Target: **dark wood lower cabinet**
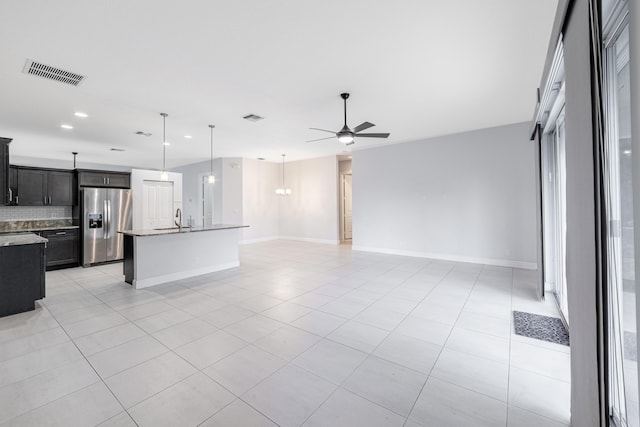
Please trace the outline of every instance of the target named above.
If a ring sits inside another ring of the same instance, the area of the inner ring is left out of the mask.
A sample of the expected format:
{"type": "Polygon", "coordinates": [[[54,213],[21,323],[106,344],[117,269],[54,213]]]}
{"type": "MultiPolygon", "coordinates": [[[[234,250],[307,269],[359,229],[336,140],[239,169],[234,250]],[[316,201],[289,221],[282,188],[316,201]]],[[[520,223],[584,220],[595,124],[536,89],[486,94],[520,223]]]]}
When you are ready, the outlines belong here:
{"type": "Polygon", "coordinates": [[[40,243],[0,247],[0,317],[6,316],[32,310],[35,308],[35,301],[45,297],[45,243],[40,243]]]}
{"type": "Polygon", "coordinates": [[[79,261],[79,238],[78,229],[61,229],[57,230],[49,230],[38,233],[48,240],[46,252],[46,271],[60,268],[77,266],[79,261]]]}

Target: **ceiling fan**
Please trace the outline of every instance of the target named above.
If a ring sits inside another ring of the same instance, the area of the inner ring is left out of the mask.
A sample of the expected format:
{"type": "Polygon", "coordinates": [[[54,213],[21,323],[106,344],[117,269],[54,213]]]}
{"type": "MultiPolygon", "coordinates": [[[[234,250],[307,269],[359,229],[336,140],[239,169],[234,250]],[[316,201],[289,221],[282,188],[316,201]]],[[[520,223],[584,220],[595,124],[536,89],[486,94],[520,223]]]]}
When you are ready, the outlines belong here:
{"type": "MultiPolygon", "coordinates": [[[[346,103],[350,93],[342,93],[340,95],[344,102],[344,125],[341,130],[336,132],[324,129],[314,128],[309,129],[332,133],[341,142],[348,146],[355,143],[355,137],[380,138],[388,138],[390,134],[388,133],[360,133],[363,131],[376,125],[369,122],[364,122],[352,129],[349,128],[347,124],[347,118],[346,103]]],[[[307,141],[308,142],[314,142],[333,138],[334,136],[307,141]]]]}

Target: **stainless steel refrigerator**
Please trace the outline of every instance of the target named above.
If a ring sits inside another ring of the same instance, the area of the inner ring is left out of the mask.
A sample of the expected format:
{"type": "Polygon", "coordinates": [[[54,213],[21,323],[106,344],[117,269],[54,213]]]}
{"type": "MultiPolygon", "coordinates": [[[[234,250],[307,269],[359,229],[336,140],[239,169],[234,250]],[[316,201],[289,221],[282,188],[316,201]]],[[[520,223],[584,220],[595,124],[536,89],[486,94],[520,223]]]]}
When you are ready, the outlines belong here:
{"type": "Polygon", "coordinates": [[[132,207],[131,190],[123,189],[82,187],[83,212],[82,229],[83,239],[83,256],[82,265],[86,266],[92,264],[118,260],[123,258],[123,236],[117,232],[120,230],[131,229],[132,223],[132,207]]]}

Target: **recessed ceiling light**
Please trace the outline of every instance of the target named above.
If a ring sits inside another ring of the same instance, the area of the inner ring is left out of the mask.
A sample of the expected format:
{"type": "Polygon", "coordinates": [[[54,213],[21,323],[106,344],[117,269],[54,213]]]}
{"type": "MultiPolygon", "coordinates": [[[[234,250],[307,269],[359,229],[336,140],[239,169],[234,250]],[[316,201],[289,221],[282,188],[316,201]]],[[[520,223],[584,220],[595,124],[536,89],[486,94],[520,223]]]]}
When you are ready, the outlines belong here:
{"type": "Polygon", "coordinates": [[[152,133],[142,131],[138,131],[134,133],[137,135],[140,135],[148,137],[152,135],[152,133]]]}
{"type": "Polygon", "coordinates": [[[124,152],[125,150],[126,149],[116,148],[110,148],[110,151],[120,152],[124,152]]]}
{"type": "Polygon", "coordinates": [[[73,129],[73,126],[67,124],[63,124],[59,126],[62,128],[65,129],[73,129]]]}
{"type": "Polygon", "coordinates": [[[627,155],[631,154],[631,150],[629,149],[625,150],[622,152],[627,155]]]}
{"type": "Polygon", "coordinates": [[[193,138],[192,137],[192,135],[184,135],[184,138],[189,139],[193,138]]]}
{"type": "Polygon", "coordinates": [[[75,112],[74,115],[78,117],[85,118],[89,117],[88,116],[88,114],[81,112],[75,112]]]}
{"type": "Polygon", "coordinates": [[[163,143],[164,146],[169,146],[171,145],[170,142],[166,141],[164,142],[163,143]]]}

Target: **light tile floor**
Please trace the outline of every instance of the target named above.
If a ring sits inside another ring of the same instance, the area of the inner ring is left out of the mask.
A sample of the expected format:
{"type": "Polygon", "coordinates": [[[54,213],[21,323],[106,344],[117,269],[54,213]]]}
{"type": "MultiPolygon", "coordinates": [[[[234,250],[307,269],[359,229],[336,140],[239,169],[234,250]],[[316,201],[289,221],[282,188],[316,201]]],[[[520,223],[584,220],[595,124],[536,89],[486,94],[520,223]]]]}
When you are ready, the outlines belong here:
{"type": "Polygon", "coordinates": [[[37,310],[0,319],[0,426],[58,425],[63,426],[377,426],[568,426],[570,421],[569,348],[513,335],[511,309],[556,316],[554,305],[536,300],[534,275],[532,271],[350,251],[350,247],[284,241],[274,241],[241,247],[241,267],[138,291],[123,283],[122,264],[47,272],[47,297],[37,310]]]}

